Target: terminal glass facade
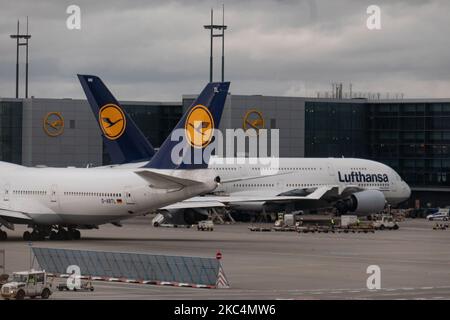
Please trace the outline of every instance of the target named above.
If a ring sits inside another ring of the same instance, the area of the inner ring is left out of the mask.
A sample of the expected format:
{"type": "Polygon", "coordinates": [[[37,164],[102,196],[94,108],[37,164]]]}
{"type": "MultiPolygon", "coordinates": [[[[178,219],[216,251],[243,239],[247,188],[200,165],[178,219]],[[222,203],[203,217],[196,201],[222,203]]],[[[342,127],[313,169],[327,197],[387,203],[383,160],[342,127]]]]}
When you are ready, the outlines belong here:
{"type": "Polygon", "coordinates": [[[398,101],[375,102],[369,101],[358,102],[346,101],[305,101],[305,157],[359,157],[371,159],[387,164],[394,169],[413,187],[434,188],[441,188],[450,187],[450,101],[398,101]]]}
{"type": "Polygon", "coordinates": [[[371,158],[386,163],[395,169],[412,186],[450,187],[450,102],[428,102],[406,103],[391,102],[393,103],[368,103],[369,118],[370,152],[371,158]]]}
{"type": "Polygon", "coordinates": [[[368,139],[367,130],[367,109],[363,103],[355,102],[336,102],[314,101],[305,101],[305,157],[367,157],[369,151],[367,144],[368,139]]]}
{"type": "Polygon", "coordinates": [[[4,161],[19,164],[22,162],[22,119],[23,107],[21,101],[0,101],[0,161],[4,161]]]}

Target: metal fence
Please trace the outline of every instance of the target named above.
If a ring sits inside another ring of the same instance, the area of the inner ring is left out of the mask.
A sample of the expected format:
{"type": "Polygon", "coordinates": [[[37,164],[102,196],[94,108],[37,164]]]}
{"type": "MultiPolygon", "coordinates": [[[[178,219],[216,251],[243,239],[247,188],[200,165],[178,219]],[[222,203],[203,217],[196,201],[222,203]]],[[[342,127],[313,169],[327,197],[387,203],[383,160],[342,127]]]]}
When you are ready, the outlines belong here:
{"type": "Polygon", "coordinates": [[[82,276],[123,278],[141,281],[161,281],[185,283],[216,286],[219,275],[219,269],[222,273],[220,262],[214,258],[157,255],[138,253],[108,252],[46,248],[33,247],[32,250],[40,267],[47,272],[57,274],[66,274],[69,266],[79,266],[82,276]]]}

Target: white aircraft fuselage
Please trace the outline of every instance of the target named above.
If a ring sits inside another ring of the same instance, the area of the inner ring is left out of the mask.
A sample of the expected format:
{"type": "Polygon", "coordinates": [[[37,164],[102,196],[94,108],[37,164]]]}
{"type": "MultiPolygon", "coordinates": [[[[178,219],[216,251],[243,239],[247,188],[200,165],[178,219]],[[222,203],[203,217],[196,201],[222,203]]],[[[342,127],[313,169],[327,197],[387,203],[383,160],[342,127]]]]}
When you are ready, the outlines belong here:
{"type": "Polygon", "coordinates": [[[216,190],[218,192],[222,191],[226,194],[238,196],[274,196],[301,189],[311,189],[326,186],[338,186],[342,189],[352,186],[367,190],[378,190],[383,193],[388,204],[395,205],[408,199],[411,191],[407,183],[391,168],[379,162],[364,159],[350,158],[279,158],[278,169],[267,169],[268,159],[245,159],[245,164],[238,164],[243,161],[234,157],[235,165],[225,164],[223,158],[211,158],[210,168],[215,170],[223,182],[216,190]],[[261,175],[262,168],[264,168],[266,175],[261,175]],[[240,178],[246,178],[241,181],[232,181],[240,178]]]}
{"type": "Polygon", "coordinates": [[[136,173],[136,169],[117,168],[113,169],[79,168],[32,168],[8,163],[0,162],[0,180],[3,188],[0,200],[0,209],[11,214],[6,218],[9,223],[25,223],[20,217],[21,213],[32,219],[27,224],[46,225],[87,226],[115,222],[135,216],[145,214],[163,206],[192,197],[201,193],[210,192],[218,185],[214,180],[215,173],[210,170],[168,170],[140,169],[141,172],[159,173],[169,176],[192,180],[201,181],[201,183],[181,187],[176,185],[165,187],[158,186],[158,179],[153,182],[142,177],[136,173]],[[13,218],[15,212],[18,218],[13,218]]]}

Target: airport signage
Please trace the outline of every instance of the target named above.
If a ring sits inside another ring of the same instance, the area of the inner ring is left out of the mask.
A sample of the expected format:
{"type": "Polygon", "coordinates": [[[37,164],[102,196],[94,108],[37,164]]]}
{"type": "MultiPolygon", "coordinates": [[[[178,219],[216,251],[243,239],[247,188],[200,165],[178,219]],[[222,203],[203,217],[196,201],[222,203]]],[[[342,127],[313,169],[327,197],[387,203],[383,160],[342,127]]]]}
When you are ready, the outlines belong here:
{"type": "Polygon", "coordinates": [[[258,135],[259,131],[265,127],[265,121],[263,116],[261,112],[257,110],[253,109],[250,110],[248,110],[244,117],[243,122],[243,129],[246,133],[249,132],[253,132],[254,129],[255,130],[258,135]],[[249,131],[247,130],[249,129],[253,129],[253,130],[249,131]]]}
{"type": "Polygon", "coordinates": [[[62,116],[59,112],[50,112],[44,117],[43,122],[43,129],[46,134],[51,137],[56,137],[62,134],[64,129],[64,120],[62,116]]]}

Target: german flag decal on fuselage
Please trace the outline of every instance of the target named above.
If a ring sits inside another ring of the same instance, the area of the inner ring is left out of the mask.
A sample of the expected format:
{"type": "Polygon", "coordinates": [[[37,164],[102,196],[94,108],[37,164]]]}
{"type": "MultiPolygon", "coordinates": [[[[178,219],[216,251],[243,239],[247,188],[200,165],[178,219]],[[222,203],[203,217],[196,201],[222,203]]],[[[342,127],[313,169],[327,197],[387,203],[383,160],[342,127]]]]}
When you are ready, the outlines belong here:
{"type": "Polygon", "coordinates": [[[185,128],[185,134],[187,139],[191,146],[198,148],[205,148],[211,141],[213,136],[214,130],[214,121],[209,109],[202,105],[196,105],[189,113],[186,119],[185,128]]]}
{"type": "Polygon", "coordinates": [[[104,134],[108,139],[113,140],[117,139],[124,133],[126,126],[126,118],[124,113],[121,108],[114,104],[105,104],[99,111],[99,123],[102,130],[104,134]]]}

